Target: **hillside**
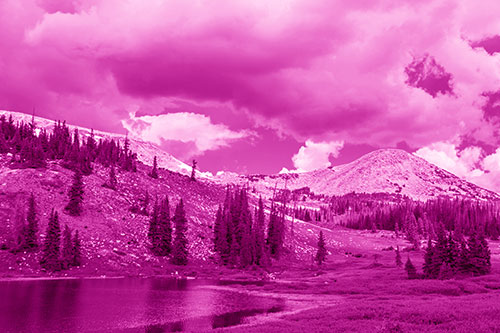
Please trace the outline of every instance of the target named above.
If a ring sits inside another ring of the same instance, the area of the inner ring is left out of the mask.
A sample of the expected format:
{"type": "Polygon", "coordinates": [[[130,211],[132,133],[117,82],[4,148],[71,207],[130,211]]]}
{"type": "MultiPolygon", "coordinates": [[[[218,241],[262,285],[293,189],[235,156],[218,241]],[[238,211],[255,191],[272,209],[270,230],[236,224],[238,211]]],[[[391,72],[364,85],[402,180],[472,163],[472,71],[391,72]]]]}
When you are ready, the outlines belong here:
{"type": "MultiPolygon", "coordinates": [[[[417,157],[400,150],[377,150],[351,163],[322,170],[299,174],[295,173],[269,176],[248,176],[226,173],[214,177],[198,172],[198,181],[189,180],[190,167],[153,144],[130,138],[130,149],[138,153],[138,172],[117,171],[118,189],[114,191],[101,186],[108,180],[108,169],[94,162],[92,174],[84,177],[84,200],[82,217],[71,217],[64,212],[73,172],[63,167],[61,161],[49,161],[46,168],[26,168],[11,164],[11,154],[0,154],[0,219],[6,222],[0,225],[0,246],[6,249],[15,241],[17,221],[25,214],[28,196],[33,192],[38,206],[40,238],[43,239],[51,208],[60,212],[60,223],[80,232],[85,260],[84,266],[77,271],[87,275],[114,274],[164,274],[166,268],[173,269],[166,258],[152,256],[147,235],[149,217],[131,212],[130,208],[141,203],[147,192],[153,200],[168,195],[172,215],[175,204],[182,198],[185,202],[188,224],[188,241],[191,261],[197,265],[215,266],[213,247],[213,226],[218,205],[223,203],[227,184],[248,185],[252,210],[256,207],[259,196],[263,196],[266,214],[269,214],[274,187],[293,189],[308,187],[314,194],[339,195],[354,192],[399,194],[422,200],[441,196],[499,200],[498,195],[469,183],[417,157]],[[159,157],[159,180],[148,176],[154,155],[159,157]]],[[[370,234],[346,229],[324,222],[306,222],[296,217],[286,216],[286,250],[283,257],[290,259],[310,260],[316,246],[318,232],[322,230],[328,236],[326,242],[330,252],[339,254],[348,249],[363,244],[372,244],[372,250],[381,250],[370,238],[379,235],[393,239],[392,233],[370,234]]],[[[0,275],[36,275],[39,271],[38,254],[29,253],[19,256],[6,251],[0,251],[0,275]]],[[[311,195],[298,206],[317,209],[326,203],[311,195]]],[[[123,142],[124,136],[110,133],[94,131],[95,139],[113,139],[123,142]]],[[[53,121],[35,117],[36,127],[52,130],[53,121]]],[[[31,122],[31,116],[12,112],[15,121],[31,122]]],[[[90,135],[90,129],[78,128],[81,137],[90,135]]],[[[392,245],[402,240],[390,240],[392,245]]],[[[9,117],[11,113],[0,111],[9,117]]]]}
{"type": "MultiPolygon", "coordinates": [[[[148,165],[152,165],[154,156],[157,156],[157,162],[159,167],[165,168],[171,171],[187,175],[191,175],[191,166],[187,165],[153,143],[144,141],[131,137],[129,137],[130,149],[136,153],[137,153],[138,160],[148,165]]],[[[20,122],[31,123],[32,119],[32,116],[27,114],[2,110],[0,110],[0,116],[5,115],[7,119],[12,115],[14,122],[20,122]]],[[[125,139],[125,135],[94,130],[94,136],[97,141],[101,139],[111,139],[122,144],[125,139]]],[[[34,118],[37,129],[45,129],[48,131],[52,131],[54,124],[54,120],[50,120],[45,118],[35,116],[34,118]]],[[[67,124],[71,131],[77,128],[81,136],[86,137],[90,135],[92,129],[67,124]]],[[[211,174],[198,171],[196,171],[197,177],[206,178],[211,178],[211,174]]]]}
{"type": "MultiPolygon", "coordinates": [[[[83,269],[89,274],[132,272],[138,269],[145,273],[149,270],[159,269],[168,263],[168,259],[155,257],[150,253],[147,235],[149,217],[130,212],[130,207],[134,204],[139,205],[147,191],[151,197],[150,210],[155,197],[161,197],[168,195],[172,212],[179,199],[183,198],[189,222],[188,228],[189,250],[192,260],[204,263],[212,254],[211,245],[212,225],[217,205],[224,198],[224,188],[199,181],[193,182],[186,176],[160,169],[159,174],[160,178],[155,180],[146,175],[150,167],[139,164],[137,173],[127,172],[117,172],[118,186],[117,192],[101,186],[108,178],[108,170],[96,164],[92,174],[84,177],[84,199],[82,216],[74,217],[65,214],[64,207],[68,201],[68,191],[71,184],[72,171],[65,169],[56,162],[50,162],[45,169],[10,169],[8,166],[9,156],[0,154],[0,220],[6,221],[0,225],[0,244],[8,245],[14,241],[16,226],[16,217],[25,212],[28,198],[32,191],[35,195],[39,217],[40,237],[44,237],[50,211],[53,207],[59,212],[61,226],[67,225],[71,228],[80,232],[85,260],[83,269]]],[[[35,253],[21,259],[7,251],[0,251],[0,272],[28,275],[35,274],[39,268],[35,253]]]]}
{"type": "Polygon", "coordinates": [[[259,175],[240,177],[239,182],[248,182],[259,191],[271,191],[276,186],[282,189],[285,185],[291,190],[307,187],[315,194],[334,195],[342,195],[353,192],[360,193],[391,193],[404,195],[417,200],[424,200],[439,197],[458,197],[485,200],[499,200],[500,196],[496,193],[482,188],[464,180],[414,155],[398,149],[381,149],[369,153],[350,163],[329,168],[303,173],[292,173],[268,176],[259,175]]]}

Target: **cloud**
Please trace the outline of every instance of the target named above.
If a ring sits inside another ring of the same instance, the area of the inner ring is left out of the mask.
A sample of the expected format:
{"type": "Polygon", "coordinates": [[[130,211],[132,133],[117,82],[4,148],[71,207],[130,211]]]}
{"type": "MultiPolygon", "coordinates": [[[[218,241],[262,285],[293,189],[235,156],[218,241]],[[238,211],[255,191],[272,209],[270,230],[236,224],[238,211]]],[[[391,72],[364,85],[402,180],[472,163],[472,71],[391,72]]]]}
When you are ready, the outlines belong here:
{"type": "Polygon", "coordinates": [[[215,150],[227,146],[233,141],[247,138],[253,134],[248,131],[234,131],[222,124],[216,124],[212,123],[210,117],[199,114],[183,112],[153,115],[138,116],[134,113],[131,113],[129,119],[122,121],[123,127],[127,129],[131,136],[138,139],[151,142],[169,149],[166,150],[181,158],[189,158],[193,156],[202,154],[206,151],[211,150],[215,150]]]}
{"type": "Polygon", "coordinates": [[[455,144],[451,142],[437,142],[419,149],[414,154],[456,175],[477,185],[500,193],[500,148],[496,149],[492,154],[486,155],[483,149],[476,146],[470,146],[460,151],[455,144]]]}
{"type": "MultiPolygon", "coordinates": [[[[39,115],[65,119],[80,125],[117,131],[137,104],[142,109],[156,109],[157,100],[164,98],[181,98],[194,104],[207,102],[231,105],[236,111],[251,117],[255,126],[270,127],[301,142],[310,139],[316,142],[329,141],[332,137],[351,143],[391,147],[404,140],[412,147],[422,147],[460,135],[468,135],[497,146],[500,141],[495,125],[484,119],[482,107],[488,100],[484,93],[498,91],[500,84],[500,54],[486,51],[474,43],[495,36],[500,30],[498,1],[398,1],[381,0],[367,1],[294,0],[276,1],[210,1],[76,0],[2,0],[0,4],[0,71],[4,85],[0,85],[0,108],[29,112],[36,106],[39,115]],[[425,84],[410,86],[405,70],[410,63],[428,54],[445,75],[443,88],[441,80],[431,80],[430,86],[442,92],[433,96],[421,89],[425,84]]],[[[233,123],[227,119],[226,126],[234,128],[233,123]]]]}
{"type": "MultiPolygon", "coordinates": [[[[315,142],[311,140],[307,140],[304,145],[299,149],[298,153],[293,156],[292,160],[297,172],[305,172],[328,167],[331,165],[329,158],[330,156],[337,157],[343,147],[344,143],[343,141],[319,142],[315,142]]],[[[287,172],[291,172],[285,169],[284,168],[280,173],[287,172]]]]}

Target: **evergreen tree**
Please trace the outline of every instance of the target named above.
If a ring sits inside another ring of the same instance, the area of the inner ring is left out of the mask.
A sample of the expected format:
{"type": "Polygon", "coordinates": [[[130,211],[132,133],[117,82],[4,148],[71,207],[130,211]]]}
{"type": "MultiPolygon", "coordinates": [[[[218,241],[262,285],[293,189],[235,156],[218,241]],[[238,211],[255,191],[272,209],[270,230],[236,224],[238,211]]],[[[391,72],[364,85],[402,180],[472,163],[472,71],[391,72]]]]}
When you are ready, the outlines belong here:
{"type": "Polygon", "coordinates": [[[159,211],[156,229],[157,244],[156,245],[156,255],[163,256],[170,255],[172,248],[172,230],[170,218],[170,210],[169,201],[166,195],[160,206],[159,211]]]}
{"type": "Polygon", "coordinates": [[[37,235],[38,231],[38,220],[36,214],[36,205],[34,196],[33,192],[32,192],[28,201],[27,222],[26,230],[25,235],[25,244],[28,249],[34,249],[38,247],[37,235]]]}
{"type": "Polygon", "coordinates": [[[158,219],[159,211],[158,200],[156,199],[151,215],[149,225],[148,233],[148,237],[151,243],[151,247],[154,253],[154,251],[157,245],[158,232],[157,231],[158,219]]]}
{"type": "Polygon", "coordinates": [[[467,243],[469,250],[469,271],[474,275],[479,275],[488,274],[491,268],[490,253],[488,246],[483,234],[478,235],[474,232],[470,237],[467,243]]]}
{"type": "Polygon", "coordinates": [[[395,260],[397,268],[398,267],[402,267],[403,263],[402,262],[401,254],[400,253],[399,246],[397,246],[396,251],[396,255],[395,260]]]}
{"type": "Polygon", "coordinates": [[[457,271],[464,274],[470,271],[470,266],[471,262],[470,258],[471,258],[469,249],[468,249],[466,241],[463,238],[460,243],[459,249],[458,267],[457,271]]]}
{"type": "Polygon", "coordinates": [[[263,265],[263,260],[262,260],[265,255],[265,238],[264,234],[265,222],[265,217],[264,206],[261,196],[259,199],[258,208],[255,220],[255,226],[254,230],[255,238],[255,261],[257,265],[263,265]]]}
{"type": "Polygon", "coordinates": [[[318,242],[318,247],[317,252],[315,257],[315,261],[320,265],[325,261],[327,253],[326,249],[325,244],[324,236],[322,231],[321,230],[319,235],[318,242]]]}
{"type": "Polygon", "coordinates": [[[81,265],[81,244],[79,236],[78,230],[76,230],[73,238],[72,257],[72,264],[70,265],[77,267],[81,265]]]}
{"type": "Polygon", "coordinates": [[[193,159],[192,164],[192,170],[190,179],[193,181],[197,179],[194,177],[196,177],[195,172],[197,165],[197,161],[193,159]]]}
{"type": "Polygon", "coordinates": [[[116,191],[118,182],[117,181],[115,169],[113,165],[111,165],[110,168],[109,173],[109,177],[108,182],[103,185],[105,187],[109,188],[116,191]]]}
{"type": "Polygon", "coordinates": [[[275,257],[278,258],[280,254],[280,251],[283,245],[284,225],[283,217],[279,215],[277,209],[272,205],[271,209],[269,221],[268,234],[267,242],[269,247],[270,254],[275,257]]]}
{"type": "Polygon", "coordinates": [[[435,278],[434,273],[435,275],[435,270],[433,266],[434,252],[434,248],[431,239],[428,240],[428,245],[425,252],[424,259],[423,271],[425,279],[426,278],[435,278]]]}
{"type": "Polygon", "coordinates": [[[60,240],[61,234],[58,217],[58,213],[52,209],[48,225],[43,247],[42,255],[40,263],[42,267],[48,270],[52,271],[59,270],[61,266],[59,261],[60,253],[60,240]]]}
{"type": "Polygon", "coordinates": [[[481,264],[480,271],[481,274],[486,274],[490,273],[491,267],[491,252],[488,245],[483,233],[481,233],[479,238],[480,248],[479,256],[481,260],[481,264]]]}
{"type": "Polygon", "coordinates": [[[409,280],[410,279],[414,279],[417,278],[417,274],[415,266],[413,265],[409,256],[408,257],[405,265],[405,269],[408,275],[409,280]]]}
{"type": "Polygon", "coordinates": [[[173,222],[175,226],[175,237],[173,245],[173,256],[172,260],[175,265],[186,265],[188,261],[188,251],[187,246],[188,244],[186,235],[187,229],[187,222],[185,214],[183,201],[182,198],[176,207],[175,213],[173,218],[173,222]]]}
{"type": "Polygon", "coordinates": [[[79,216],[82,211],[83,194],[84,194],[82,178],[82,174],[77,170],[74,174],[73,179],[73,183],[69,192],[69,202],[64,209],[67,210],[70,215],[75,216],[79,216]]]}
{"type": "Polygon", "coordinates": [[[151,170],[150,177],[151,177],[155,179],[159,178],[158,177],[157,166],[157,158],[155,155],[154,157],[152,171],[151,170]]]}
{"type": "Polygon", "coordinates": [[[69,269],[73,262],[72,250],[73,252],[73,243],[71,231],[67,225],[66,224],[64,231],[63,230],[62,248],[61,261],[63,270],[64,269],[69,269]]]}
{"type": "Polygon", "coordinates": [[[219,252],[220,253],[222,247],[221,243],[223,239],[225,241],[226,236],[223,232],[223,227],[224,219],[222,215],[222,208],[219,204],[219,208],[217,209],[217,213],[215,214],[214,233],[214,248],[215,252],[219,252]]]}

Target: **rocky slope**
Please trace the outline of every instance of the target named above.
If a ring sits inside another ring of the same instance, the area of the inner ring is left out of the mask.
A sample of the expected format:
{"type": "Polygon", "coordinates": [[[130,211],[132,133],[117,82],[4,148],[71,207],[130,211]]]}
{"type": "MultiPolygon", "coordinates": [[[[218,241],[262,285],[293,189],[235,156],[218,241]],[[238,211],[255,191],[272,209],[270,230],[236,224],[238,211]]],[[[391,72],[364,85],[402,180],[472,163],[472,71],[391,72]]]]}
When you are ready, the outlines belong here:
{"type": "Polygon", "coordinates": [[[418,200],[424,200],[441,196],[450,197],[459,197],[484,200],[500,200],[500,196],[496,193],[482,188],[464,180],[414,155],[398,149],[381,149],[369,153],[350,163],[329,168],[305,173],[292,173],[269,176],[248,176],[237,180],[241,182],[248,181],[260,191],[269,191],[275,187],[282,188],[286,185],[288,189],[295,189],[307,187],[316,194],[335,195],[341,195],[352,192],[363,193],[393,193],[405,195],[418,200]]]}

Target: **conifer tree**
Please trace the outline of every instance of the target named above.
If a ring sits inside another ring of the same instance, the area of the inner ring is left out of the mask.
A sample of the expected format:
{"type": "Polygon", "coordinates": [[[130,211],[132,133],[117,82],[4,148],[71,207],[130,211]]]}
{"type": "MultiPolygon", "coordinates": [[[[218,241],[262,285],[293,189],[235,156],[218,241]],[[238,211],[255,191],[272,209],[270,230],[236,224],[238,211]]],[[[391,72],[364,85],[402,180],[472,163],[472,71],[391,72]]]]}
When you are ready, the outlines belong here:
{"type": "Polygon", "coordinates": [[[148,232],[148,237],[151,243],[152,247],[152,249],[154,249],[156,245],[157,235],[158,213],[159,215],[158,199],[157,198],[154,204],[153,209],[151,213],[148,232]]]}
{"type": "Polygon", "coordinates": [[[255,237],[255,261],[257,265],[262,265],[263,261],[262,259],[265,255],[265,238],[264,234],[265,222],[265,215],[263,202],[261,196],[259,199],[258,208],[255,220],[255,233],[254,231],[255,237]]]}
{"type": "Polygon", "coordinates": [[[78,169],[74,174],[73,179],[73,183],[69,192],[69,202],[64,209],[67,210],[70,215],[75,216],[79,216],[82,211],[83,194],[84,192],[83,188],[82,175],[78,169]]]}
{"type": "Polygon", "coordinates": [[[60,253],[60,240],[61,234],[58,217],[58,213],[52,209],[44,241],[42,255],[40,263],[42,267],[48,270],[52,271],[59,270],[61,266],[59,261],[60,253]]]}
{"type": "Polygon", "coordinates": [[[325,261],[327,252],[326,250],[324,236],[322,231],[321,230],[319,235],[318,242],[318,247],[317,252],[315,257],[315,261],[320,265],[325,261]]]}
{"type": "Polygon", "coordinates": [[[435,270],[433,267],[434,252],[434,248],[431,239],[428,240],[428,245],[425,252],[424,259],[423,271],[425,279],[426,278],[435,278],[435,270]]]}
{"type": "Polygon", "coordinates": [[[192,164],[192,170],[190,179],[193,181],[196,180],[195,170],[196,170],[197,165],[197,161],[193,159],[192,164]]]}
{"type": "Polygon", "coordinates": [[[25,244],[28,249],[34,249],[38,247],[37,232],[38,234],[38,222],[36,214],[36,205],[34,196],[33,192],[32,192],[28,201],[27,222],[26,230],[25,235],[25,244]]]}
{"type": "Polygon", "coordinates": [[[81,265],[81,244],[78,230],[76,230],[74,235],[72,245],[73,243],[72,252],[72,266],[73,266],[77,267],[81,265]]]}
{"type": "Polygon", "coordinates": [[[466,273],[470,271],[470,252],[464,239],[462,239],[460,243],[460,247],[458,262],[458,267],[457,271],[461,273],[466,273]]]}
{"type": "Polygon", "coordinates": [[[403,263],[402,262],[401,254],[400,253],[399,246],[397,246],[396,251],[396,255],[395,260],[397,268],[398,267],[402,267],[403,263]]]}
{"type": "Polygon", "coordinates": [[[186,233],[187,231],[187,222],[185,214],[183,201],[182,198],[176,207],[175,213],[173,218],[173,222],[175,226],[175,237],[173,245],[173,256],[172,260],[175,265],[186,265],[188,261],[188,252],[187,245],[188,245],[186,233]]]}
{"type": "Polygon", "coordinates": [[[214,249],[215,251],[220,253],[222,247],[221,244],[222,239],[226,237],[225,236],[222,229],[223,225],[223,216],[222,207],[219,205],[216,215],[214,226],[213,231],[214,229],[214,249]]]}
{"type": "Polygon", "coordinates": [[[113,190],[116,190],[117,188],[117,184],[118,184],[116,176],[115,168],[112,164],[110,167],[109,173],[109,177],[108,182],[103,185],[103,186],[113,190]]]}
{"type": "Polygon", "coordinates": [[[160,206],[159,211],[156,230],[157,243],[156,246],[156,255],[163,256],[170,255],[172,248],[172,230],[170,218],[170,210],[169,201],[166,195],[160,206]]]}
{"type": "Polygon", "coordinates": [[[158,177],[157,166],[157,158],[155,155],[154,157],[152,171],[151,170],[150,177],[151,177],[155,179],[159,178],[158,177]]]}
{"type": "Polygon", "coordinates": [[[73,248],[73,243],[71,231],[67,225],[66,225],[63,232],[62,243],[62,249],[61,258],[62,268],[65,269],[69,269],[73,262],[73,258],[72,254],[73,248]]]}
{"type": "Polygon", "coordinates": [[[270,214],[268,232],[267,242],[269,247],[270,254],[278,259],[281,250],[283,238],[283,224],[282,217],[278,213],[277,209],[272,205],[270,214]]]}
{"type": "Polygon", "coordinates": [[[405,266],[405,269],[408,275],[408,278],[411,279],[415,279],[417,276],[416,268],[415,267],[412,263],[410,257],[408,256],[405,266]]]}

